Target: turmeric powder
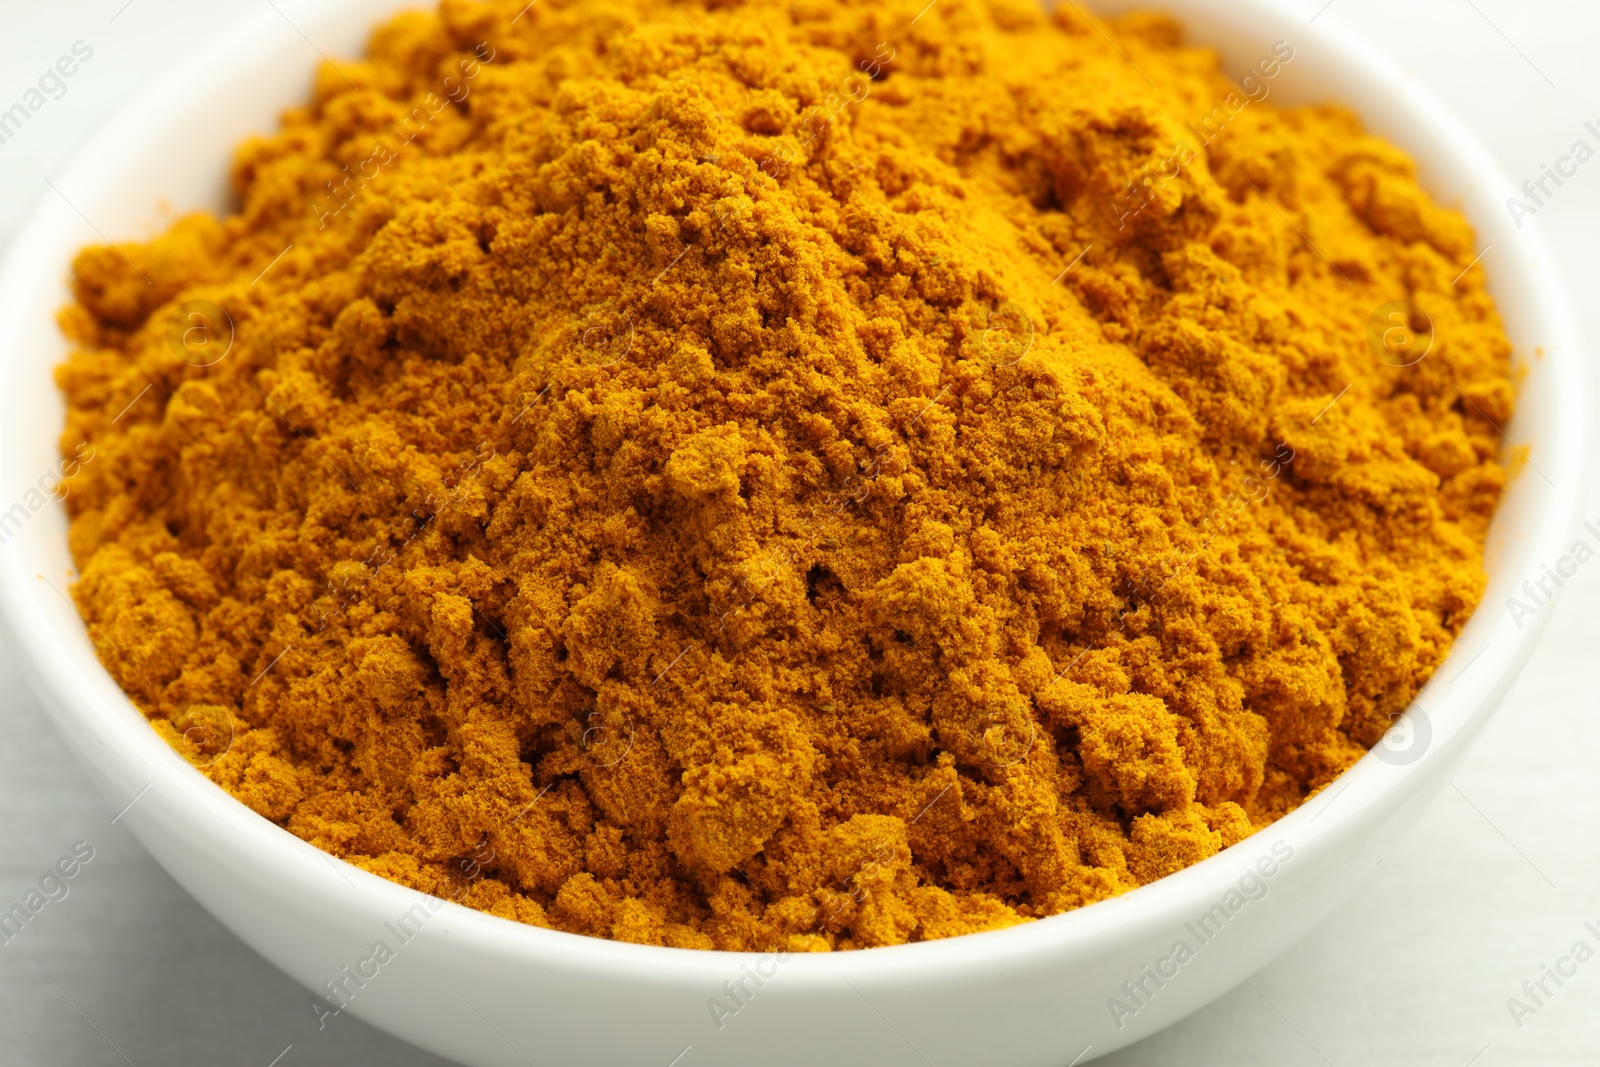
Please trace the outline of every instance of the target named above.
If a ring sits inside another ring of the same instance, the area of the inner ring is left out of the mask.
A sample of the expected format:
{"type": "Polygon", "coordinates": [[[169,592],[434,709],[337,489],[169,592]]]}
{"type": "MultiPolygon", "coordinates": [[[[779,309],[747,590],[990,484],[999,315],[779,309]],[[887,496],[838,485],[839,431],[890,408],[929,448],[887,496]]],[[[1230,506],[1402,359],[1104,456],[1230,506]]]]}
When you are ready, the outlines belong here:
{"type": "Polygon", "coordinates": [[[1337,106],[1281,108],[1270,98],[1293,42],[1236,71],[1156,14],[1100,21],[1069,2],[1048,13],[1027,0],[950,0],[847,6],[831,1],[447,0],[378,27],[365,60],[322,65],[310,101],[237,151],[232,212],[186,216],[154,240],[85,249],[76,261],[64,442],[96,448],[68,498],[78,601],[105,666],[176,749],[247,806],[321,849],[386,878],[521,922],[641,943],[722,950],[831,950],[895,944],[1006,926],[1112,897],[1213,855],[1290,811],[1356,761],[1419,691],[1480,599],[1485,530],[1507,476],[1497,457],[1513,401],[1507,344],[1465,220],[1428,199],[1410,160],[1337,106]]]}

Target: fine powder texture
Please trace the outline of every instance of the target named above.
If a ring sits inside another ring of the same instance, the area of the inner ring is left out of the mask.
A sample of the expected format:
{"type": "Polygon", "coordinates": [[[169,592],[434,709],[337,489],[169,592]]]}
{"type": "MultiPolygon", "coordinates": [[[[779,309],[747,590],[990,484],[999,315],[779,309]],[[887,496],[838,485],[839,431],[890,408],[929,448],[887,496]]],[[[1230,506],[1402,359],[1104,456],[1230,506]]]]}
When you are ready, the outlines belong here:
{"type": "Polygon", "coordinates": [[[315,846],[392,880],[526,923],[633,942],[731,950],[829,950],[925,940],[1015,924],[1114,896],[1218,853],[1294,808],[1360,758],[1417,694],[1480,599],[1485,531],[1508,474],[1497,459],[1514,399],[1507,344],[1466,222],[1422,193],[1411,161],[1336,106],[1278,107],[1294,42],[1264,42],[1260,60],[1234,70],[1158,15],[1099,22],[1068,2],[1049,15],[1025,0],[887,3],[452,0],[379,27],[365,60],[320,66],[311,100],[236,152],[236,213],[184,217],[152,241],[86,249],[77,260],[64,446],[95,449],[67,487],[79,603],[106,667],[175,747],[242,802],[315,846]]]}

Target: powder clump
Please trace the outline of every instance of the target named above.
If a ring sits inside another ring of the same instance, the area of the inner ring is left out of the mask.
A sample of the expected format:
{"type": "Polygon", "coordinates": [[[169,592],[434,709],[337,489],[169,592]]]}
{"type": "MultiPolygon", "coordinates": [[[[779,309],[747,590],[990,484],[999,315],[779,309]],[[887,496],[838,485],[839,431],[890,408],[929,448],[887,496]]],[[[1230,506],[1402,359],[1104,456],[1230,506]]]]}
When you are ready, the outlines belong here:
{"type": "Polygon", "coordinates": [[[1462,218],[1428,200],[1409,160],[1334,106],[1281,109],[1269,98],[1294,49],[1270,44],[1249,72],[1228,70],[1157,15],[1093,24],[1071,4],[1050,15],[1021,0],[946,0],[927,10],[751,0],[670,10],[634,0],[450,1],[379,27],[365,60],[320,68],[310,100],[236,153],[233,213],[187,217],[154,241],[87,250],[77,259],[65,442],[94,444],[68,498],[79,601],[104,664],[166,737],[219,785],[305,840],[381,875],[522,922],[648,944],[739,950],[826,950],[903,943],[1005,926],[1105,899],[1216,854],[1295,807],[1351,765],[1410,703],[1480,599],[1484,535],[1507,475],[1496,458],[1512,404],[1508,348],[1462,218]]]}

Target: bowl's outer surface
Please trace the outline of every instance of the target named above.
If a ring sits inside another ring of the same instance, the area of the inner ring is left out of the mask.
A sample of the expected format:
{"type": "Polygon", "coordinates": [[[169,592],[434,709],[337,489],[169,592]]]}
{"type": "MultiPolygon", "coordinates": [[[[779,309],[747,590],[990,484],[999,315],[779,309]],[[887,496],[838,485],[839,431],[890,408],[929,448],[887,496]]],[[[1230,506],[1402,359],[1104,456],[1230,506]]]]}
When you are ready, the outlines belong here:
{"type": "MultiPolygon", "coordinates": [[[[1282,39],[1297,51],[1272,88],[1276,102],[1342,101],[1417,158],[1432,192],[1466,211],[1492,252],[1483,261],[1527,374],[1509,440],[1532,445],[1532,466],[1509,489],[1489,543],[1490,590],[1450,658],[1418,702],[1427,716],[1409,753],[1384,761],[1373,754],[1304,808],[1222,855],[1112,901],[1007,931],[864,952],[779,958],[631,946],[526,927],[426,897],[334,860],[252,813],[207,781],[167,747],[99,665],[82,621],[65,595],[71,572],[61,508],[29,509],[27,492],[54,464],[64,409],[50,373],[65,353],[52,313],[68,300],[67,267],[76,248],[100,238],[146,237],[163,225],[155,206],[224,208],[230,147],[307,94],[317,48],[330,55],[356,55],[371,24],[403,0],[354,0],[334,5],[279,0],[141,96],[58,180],[13,246],[0,280],[0,615],[14,654],[88,773],[126,823],[167,870],[236,934],[310,989],[342,980],[353,1014],[435,1052],[471,1065],[564,1064],[700,1064],[961,1063],[1053,1067],[1101,1055],[1167,1025],[1226,991],[1304,934],[1371,871],[1446,777],[1525,659],[1548,611],[1518,627],[1503,606],[1508,595],[1567,551],[1575,524],[1583,442],[1581,350],[1553,267],[1529,229],[1518,233],[1503,208],[1507,185],[1484,150],[1413,81],[1330,29],[1270,0],[1158,0],[1240,72],[1282,39]],[[395,954],[360,983],[346,976],[382,940],[395,954]],[[1228,922],[1205,940],[1193,925],[1220,903],[1228,922]],[[1248,880],[1261,857],[1283,855],[1270,878],[1248,880]],[[409,911],[421,930],[403,941],[392,928],[409,911]],[[717,1025],[710,998],[739,1009],[717,1025]],[[1193,958],[1161,963],[1182,940],[1193,958]]],[[[1145,5],[1137,0],[1102,0],[1103,12],[1145,5]]]]}

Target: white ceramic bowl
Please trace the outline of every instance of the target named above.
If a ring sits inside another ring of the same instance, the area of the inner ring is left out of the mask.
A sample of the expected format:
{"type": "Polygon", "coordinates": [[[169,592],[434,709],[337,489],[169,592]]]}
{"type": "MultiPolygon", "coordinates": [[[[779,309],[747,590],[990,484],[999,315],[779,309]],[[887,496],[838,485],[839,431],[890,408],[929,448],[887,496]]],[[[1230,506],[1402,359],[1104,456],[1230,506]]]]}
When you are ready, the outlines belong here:
{"type": "MultiPolygon", "coordinates": [[[[1113,900],[1005,931],[861,952],[776,958],[634,946],[527,927],[430,898],[334,860],[244,808],[170,751],[98,663],[79,616],[63,595],[71,566],[60,507],[30,512],[19,531],[0,524],[0,612],[13,651],[70,746],[115,811],[137,798],[121,819],[170,873],[237,935],[310,989],[342,977],[384,940],[396,953],[352,997],[349,1012],[430,1050],[470,1065],[565,1064],[973,1064],[1055,1067],[1115,1050],[1194,1011],[1260,968],[1324,917],[1374,867],[1439,788],[1526,658],[1548,611],[1519,627],[1502,605],[1515,588],[1566,553],[1575,522],[1584,433],[1581,349],[1551,260],[1529,230],[1517,231],[1503,207],[1508,185],[1485,150],[1411,78],[1336,31],[1268,0],[1148,0],[1179,15],[1195,40],[1217,46],[1239,71],[1284,38],[1298,53],[1272,87],[1276,102],[1343,101],[1418,159],[1433,194],[1464,209],[1492,251],[1483,261],[1527,377],[1509,439],[1532,444],[1532,463],[1507,492],[1488,545],[1489,591],[1450,659],[1424,692],[1410,741],[1370,755],[1319,797],[1257,836],[1194,867],[1113,900]],[[752,969],[741,1009],[718,1026],[707,1003],[752,969]],[[421,929],[403,943],[390,927],[410,912],[421,929]],[[1171,951],[1182,940],[1193,954],[1180,962],[1171,951]]],[[[20,500],[54,464],[63,408],[50,373],[65,353],[52,313],[69,299],[65,281],[73,251],[100,237],[146,237],[160,227],[157,206],[224,208],[229,150],[245,134],[272,127],[278,108],[305,98],[315,59],[306,38],[328,55],[357,55],[370,26],[403,0],[278,1],[173,72],[134,102],[59,178],[11,249],[0,283],[0,514],[20,500]]],[[[1144,0],[1101,0],[1101,11],[1146,5],[1144,0]]]]}

